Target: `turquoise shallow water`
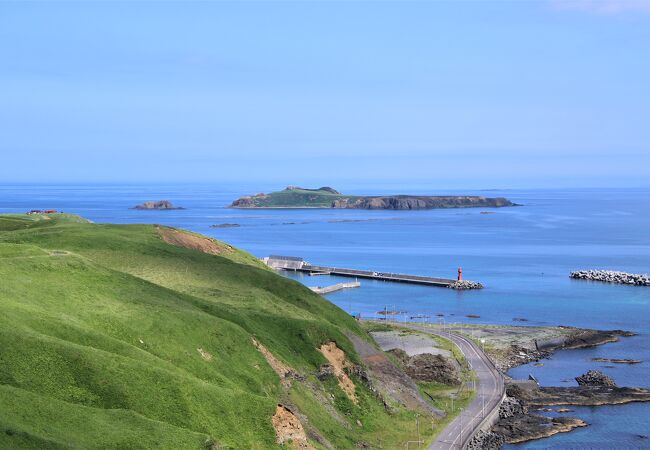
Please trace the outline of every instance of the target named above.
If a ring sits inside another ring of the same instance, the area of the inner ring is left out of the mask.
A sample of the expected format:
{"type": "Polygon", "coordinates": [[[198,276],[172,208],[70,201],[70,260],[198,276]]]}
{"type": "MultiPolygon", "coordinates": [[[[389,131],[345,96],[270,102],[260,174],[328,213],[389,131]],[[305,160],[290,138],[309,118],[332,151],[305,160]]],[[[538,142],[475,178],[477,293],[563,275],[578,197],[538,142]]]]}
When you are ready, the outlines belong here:
{"type": "MultiPolygon", "coordinates": [[[[447,321],[512,324],[515,317],[527,318],[530,325],[568,325],[606,329],[619,328],[638,332],[639,336],[591,349],[559,352],[542,367],[524,366],[510,371],[513,376],[525,378],[531,372],[545,385],[572,385],[574,377],[593,367],[605,371],[623,385],[650,387],[650,288],[611,285],[569,280],[568,271],[580,268],[603,268],[650,273],[650,189],[602,190],[522,190],[461,193],[507,197],[525,206],[495,210],[495,214],[481,214],[479,209],[412,211],[298,210],[232,210],[225,207],[238,195],[274,188],[267,186],[170,185],[166,186],[70,186],[0,185],[0,212],[20,212],[33,208],[53,208],[76,213],[98,222],[129,223],[153,222],[183,227],[223,239],[260,257],[275,254],[301,256],[313,263],[454,278],[458,265],[463,267],[465,278],[480,281],[487,286],[483,291],[456,292],[452,290],[362,280],[362,288],[330,294],[327,298],[341,307],[371,317],[386,306],[414,315],[444,313],[447,321]],[[134,211],[127,208],[146,200],[166,198],[189,209],[176,211],[134,211]],[[590,362],[593,357],[635,358],[645,361],[638,365],[607,368],[603,364],[590,362]],[[239,228],[209,228],[218,223],[239,223],[239,228]],[[481,319],[467,319],[465,314],[479,314],[481,319]]],[[[638,438],[638,434],[650,434],[650,404],[638,404],[595,408],[577,408],[573,414],[589,422],[591,427],[511,448],[650,448],[650,441],[638,438]]],[[[339,281],[330,277],[296,277],[307,285],[330,284],[339,281]]],[[[458,193],[433,191],[424,186],[400,191],[407,193],[458,193]]],[[[360,193],[392,193],[380,187],[356,191],[360,193]]]]}

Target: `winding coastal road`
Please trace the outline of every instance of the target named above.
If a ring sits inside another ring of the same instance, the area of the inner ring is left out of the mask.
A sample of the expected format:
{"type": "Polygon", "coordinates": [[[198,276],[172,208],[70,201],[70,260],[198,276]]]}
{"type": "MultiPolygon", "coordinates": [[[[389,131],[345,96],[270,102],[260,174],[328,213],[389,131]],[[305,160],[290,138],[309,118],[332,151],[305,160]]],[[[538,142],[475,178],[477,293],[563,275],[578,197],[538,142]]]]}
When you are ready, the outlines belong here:
{"type": "Polygon", "coordinates": [[[416,325],[402,324],[418,331],[439,336],[450,340],[457,345],[476,374],[478,379],[476,396],[472,403],[457,416],[437,437],[428,448],[432,450],[441,450],[460,449],[464,448],[474,434],[483,423],[484,419],[497,412],[505,391],[503,375],[497,370],[489,359],[475,343],[468,339],[457,334],[441,331],[424,326],[416,325]]]}

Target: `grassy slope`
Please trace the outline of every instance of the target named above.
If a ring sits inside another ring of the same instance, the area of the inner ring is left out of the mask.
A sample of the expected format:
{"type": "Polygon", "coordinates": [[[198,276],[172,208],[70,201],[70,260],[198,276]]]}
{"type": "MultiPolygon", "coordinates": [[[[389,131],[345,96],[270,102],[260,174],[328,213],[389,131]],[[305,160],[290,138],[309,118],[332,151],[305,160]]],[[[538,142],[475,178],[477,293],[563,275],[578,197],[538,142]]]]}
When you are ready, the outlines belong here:
{"type": "Polygon", "coordinates": [[[255,205],[259,207],[324,207],[329,208],[334,200],[345,198],[353,198],[355,197],[337,194],[331,192],[322,190],[286,189],[281,191],[271,193],[264,197],[253,197],[255,205]]]}
{"type": "Polygon", "coordinates": [[[358,406],[340,401],[331,403],[346,423],[335,427],[323,404],[309,398],[322,390],[325,398],[340,398],[342,393],[335,383],[321,384],[313,375],[326,360],[316,349],[321,343],[334,339],[353,361],[357,358],[343,331],[363,333],[347,314],[294,281],[287,280],[264,268],[252,256],[237,250],[214,256],[164,243],[153,225],[99,225],[86,223],[73,216],[55,215],[49,220],[24,216],[0,216],[0,349],[0,447],[26,448],[95,447],[128,448],[200,448],[213,441],[236,448],[256,449],[277,447],[270,419],[277,403],[292,398],[304,405],[310,428],[325,436],[337,448],[353,448],[357,441],[380,439],[396,442],[409,438],[402,433],[395,433],[386,426],[389,422],[409,432],[413,414],[403,411],[391,418],[361,383],[357,383],[363,400],[358,406]],[[277,357],[308,377],[306,381],[285,394],[276,375],[250,342],[253,335],[277,357]],[[200,355],[199,348],[213,356],[209,362],[200,355]],[[356,419],[371,425],[358,430],[356,419]]]}

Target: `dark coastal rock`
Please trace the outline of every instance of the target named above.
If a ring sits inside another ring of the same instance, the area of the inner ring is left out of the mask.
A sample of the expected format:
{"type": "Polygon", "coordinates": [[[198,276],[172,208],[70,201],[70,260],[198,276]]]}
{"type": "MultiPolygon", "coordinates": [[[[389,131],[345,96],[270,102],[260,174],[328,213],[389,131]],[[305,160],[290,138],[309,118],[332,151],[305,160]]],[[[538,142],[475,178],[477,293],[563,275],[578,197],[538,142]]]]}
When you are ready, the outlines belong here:
{"type": "MultiPolygon", "coordinates": [[[[490,433],[495,436],[487,444],[494,445],[500,437],[502,443],[517,443],[551,436],[558,433],[570,431],[577,427],[588,426],[585,422],[579,419],[567,417],[551,418],[530,413],[528,407],[511,393],[519,394],[528,390],[512,384],[510,390],[499,408],[499,418],[496,424],[490,429],[490,433]]],[[[499,448],[501,447],[480,447],[473,448],[499,448]]]]}
{"type": "Polygon", "coordinates": [[[238,208],[251,208],[256,207],[255,203],[254,198],[253,196],[243,196],[238,199],[232,202],[231,207],[238,208]]]}
{"type": "Polygon", "coordinates": [[[515,206],[515,204],[504,198],[492,198],[477,196],[418,196],[397,195],[393,196],[361,197],[345,197],[338,199],[332,201],[331,208],[358,209],[376,209],[409,210],[444,208],[485,207],[494,207],[515,206]]]}
{"type": "Polygon", "coordinates": [[[502,436],[505,442],[512,444],[548,437],[558,433],[567,432],[579,427],[584,427],[589,424],[580,419],[569,417],[548,417],[531,414],[519,414],[499,421],[491,430],[495,434],[502,436]]]}
{"type": "Polygon", "coordinates": [[[570,273],[570,278],[619,284],[623,284],[641,286],[650,286],[650,275],[646,274],[632,274],[618,271],[602,270],[579,270],[570,273]]]}
{"type": "Polygon", "coordinates": [[[460,373],[457,367],[448,359],[441,355],[435,355],[427,353],[416,355],[411,357],[407,353],[400,349],[393,349],[388,352],[393,354],[402,366],[404,371],[408,375],[414,380],[428,382],[437,382],[450,385],[461,385],[460,373]]]}
{"type": "Polygon", "coordinates": [[[521,402],[514,397],[506,396],[499,408],[499,418],[504,419],[515,416],[515,415],[524,414],[527,412],[521,402]]]}
{"type": "Polygon", "coordinates": [[[615,387],[617,386],[613,379],[599,371],[589,370],[588,372],[582,375],[575,378],[575,379],[580,386],[608,386],[615,387]]]}
{"type": "Polygon", "coordinates": [[[215,224],[210,226],[210,228],[233,228],[242,226],[240,224],[232,223],[223,223],[221,224],[215,224]]]}
{"type": "MultiPolygon", "coordinates": [[[[508,395],[516,398],[525,406],[534,406],[534,407],[567,405],[592,406],[622,404],[633,402],[645,402],[650,401],[650,390],[631,387],[620,387],[609,384],[595,384],[566,387],[542,387],[525,389],[513,384],[507,386],[506,391],[508,395]]],[[[614,382],[610,379],[607,383],[614,382]]]]}
{"type": "Polygon", "coordinates": [[[632,332],[621,330],[595,330],[578,328],[560,325],[559,327],[569,331],[568,335],[564,338],[560,340],[550,341],[546,342],[536,341],[539,350],[552,351],[559,349],[574,349],[591,347],[618,341],[620,337],[629,337],[637,335],[632,332]]]}
{"type": "MultiPolygon", "coordinates": [[[[552,411],[547,406],[567,405],[592,406],[618,404],[641,401],[650,401],[650,390],[637,388],[617,387],[612,379],[593,371],[591,371],[577,379],[585,380],[587,384],[576,387],[539,387],[534,384],[524,384],[513,382],[507,384],[506,389],[507,396],[499,411],[499,420],[489,431],[501,437],[508,443],[517,443],[546,437],[562,432],[567,432],[577,427],[588,426],[585,422],[580,419],[569,417],[545,417],[530,413],[530,408],[539,411],[552,411]]],[[[570,408],[561,408],[556,411],[562,413],[570,412],[570,408]]]]}
{"type": "Polygon", "coordinates": [[[466,448],[469,450],[498,450],[506,443],[505,436],[495,433],[491,431],[487,431],[479,430],[468,443],[466,448]]]}
{"type": "Polygon", "coordinates": [[[185,208],[179,207],[175,207],[170,201],[166,200],[161,200],[159,201],[148,201],[136,206],[130,209],[141,210],[180,210],[185,208]]]}
{"type": "Polygon", "coordinates": [[[457,281],[447,287],[449,288],[459,290],[464,290],[481,289],[484,287],[481,283],[467,280],[460,280],[462,281],[457,281]]]}
{"type": "MultiPolygon", "coordinates": [[[[606,362],[618,364],[637,364],[642,362],[641,360],[631,359],[608,358],[603,358],[600,357],[596,358],[592,358],[592,361],[597,362],[606,362]]],[[[604,366],[607,367],[609,366],[604,366]]]]}

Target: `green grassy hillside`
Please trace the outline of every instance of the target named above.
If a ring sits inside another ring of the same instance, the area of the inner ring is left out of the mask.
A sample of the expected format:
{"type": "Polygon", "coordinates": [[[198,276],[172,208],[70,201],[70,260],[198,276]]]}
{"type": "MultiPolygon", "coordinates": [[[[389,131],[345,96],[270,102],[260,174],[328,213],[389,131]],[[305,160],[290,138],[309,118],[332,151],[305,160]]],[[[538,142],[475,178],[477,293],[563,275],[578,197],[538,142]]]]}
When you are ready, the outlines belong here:
{"type": "Polygon", "coordinates": [[[345,332],[366,336],[350,316],[299,284],[273,273],[251,256],[224,243],[186,232],[153,225],[110,225],[86,223],[78,217],[65,215],[35,216],[4,215],[0,220],[0,448],[225,448],[254,449],[279,448],[272,419],[278,404],[288,405],[302,423],[312,448],[355,448],[361,441],[391,449],[414,436],[414,413],[399,408],[390,414],[366,385],[352,375],[359,401],[353,403],[334,380],[319,381],[315,374],[327,360],[317,349],[324,343],[334,341],[353,365],[359,360],[345,332]],[[289,385],[283,383],[266,358],[254,345],[253,338],[264,346],[278,362],[295,373],[289,385]]]}
{"type": "Polygon", "coordinates": [[[331,188],[326,187],[317,189],[307,189],[296,187],[288,187],[286,189],[268,194],[261,194],[243,197],[235,201],[231,206],[236,207],[245,207],[288,208],[292,207],[303,208],[331,208],[333,201],[345,198],[355,199],[356,197],[343,195],[331,188]]]}

